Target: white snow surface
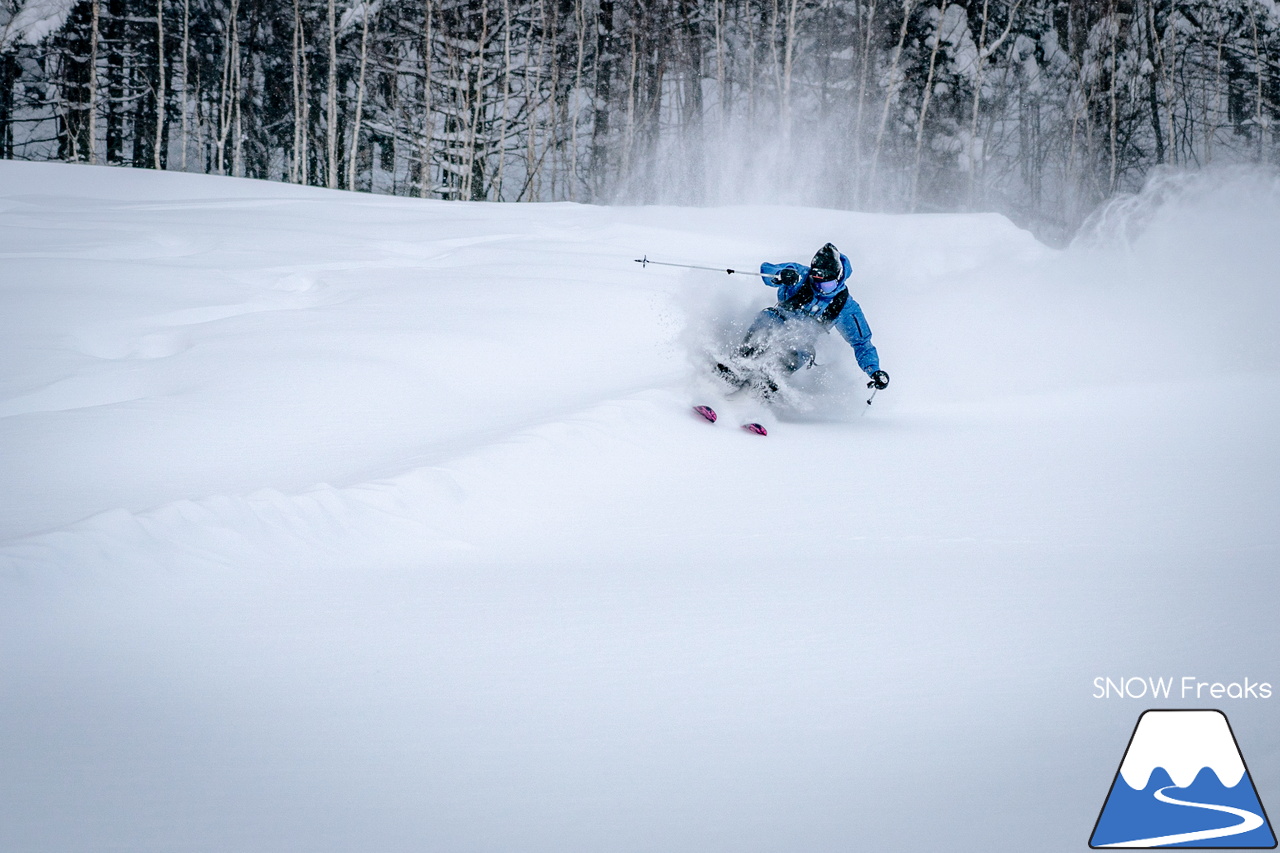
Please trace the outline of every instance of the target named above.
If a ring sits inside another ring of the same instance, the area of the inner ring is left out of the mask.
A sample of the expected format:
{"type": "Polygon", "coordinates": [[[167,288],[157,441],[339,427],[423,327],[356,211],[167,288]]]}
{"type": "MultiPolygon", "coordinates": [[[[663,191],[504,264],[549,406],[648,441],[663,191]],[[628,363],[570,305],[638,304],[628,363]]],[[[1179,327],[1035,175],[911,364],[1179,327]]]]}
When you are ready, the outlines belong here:
{"type": "Polygon", "coordinates": [[[1235,787],[1245,775],[1246,769],[1225,717],[1221,712],[1212,710],[1194,711],[1150,711],[1142,715],[1119,770],[1126,783],[1135,790],[1144,790],[1155,767],[1163,767],[1168,773],[1174,785],[1180,788],[1189,787],[1203,768],[1210,768],[1225,787],[1235,787]]]}
{"type": "MultiPolygon", "coordinates": [[[[1279,190],[1268,172],[1173,177],[1102,218],[1095,239],[1052,251],[998,215],[894,216],[767,206],[707,209],[471,204],[370,196],[244,180],[68,165],[0,162],[0,850],[31,851],[622,851],[1082,850],[1144,702],[1092,699],[1094,677],[1157,676],[1280,683],[1276,668],[1280,489],[1279,190]],[[795,405],[779,412],[730,402],[714,427],[690,414],[691,404],[718,401],[704,376],[707,349],[728,346],[773,293],[755,278],[633,264],[635,257],[749,268],[764,260],[804,260],[829,239],[851,257],[860,300],[893,383],[871,405],[847,345],[829,335],[795,405]],[[767,439],[736,429],[746,417],[765,419],[767,439]]],[[[1180,704],[1227,711],[1264,802],[1280,790],[1279,700],[1189,700],[1180,704]]]]}

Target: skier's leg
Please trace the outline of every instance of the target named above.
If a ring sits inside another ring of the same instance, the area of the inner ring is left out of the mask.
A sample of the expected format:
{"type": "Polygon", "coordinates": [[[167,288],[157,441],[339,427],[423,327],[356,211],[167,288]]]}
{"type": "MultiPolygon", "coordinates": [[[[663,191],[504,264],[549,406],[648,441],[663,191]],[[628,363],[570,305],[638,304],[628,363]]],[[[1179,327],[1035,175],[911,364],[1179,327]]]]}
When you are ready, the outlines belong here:
{"type": "Polygon", "coordinates": [[[773,341],[787,321],[772,308],[767,308],[759,313],[748,330],[738,349],[738,355],[745,358],[756,358],[766,351],[772,348],[773,341]]]}
{"type": "Polygon", "coordinates": [[[771,309],[765,309],[757,315],[734,354],[723,361],[717,362],[714,368],[716,375],[735,389],[739,389],[754,383],[762,364],[773,350],[773,339],[786,320],[771,309]]]}
{"type": "Polygon", "coordinates": [[[754,391],[763,401],[770,401],[778,393],[785,378],[798,371],[813,366],[815,359],[815,344],[805,324],[793,321],[789,322],[784,321],[771,331],[769,338],[769,347],[761,352],[755,361],[756,369],[750,381],[754,391]]]}
{"type": "Polygon", "coordinates": [[[717,362],[714,367],[715,375],[734,388],[740,388],[747,382],[747,376],[744,372],[737,370],[730,366],[722,362],[717,362]]]}
{"type": "Polygon", "coordinates": [[[780,366],[789,374],[813,366],[815,359],[815,354],[810,348],[791,348],[785,353],[780,366]]]}

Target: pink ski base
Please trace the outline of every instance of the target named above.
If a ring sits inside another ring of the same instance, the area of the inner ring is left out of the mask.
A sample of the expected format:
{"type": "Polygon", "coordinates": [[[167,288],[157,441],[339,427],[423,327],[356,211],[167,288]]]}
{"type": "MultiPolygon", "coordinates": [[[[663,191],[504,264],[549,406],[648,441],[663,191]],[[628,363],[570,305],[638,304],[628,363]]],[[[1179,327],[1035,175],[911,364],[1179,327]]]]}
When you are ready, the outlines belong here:
{"type": "Polygon", "coordinates": [[[755,434],[763,436],[767,436],[767,430],[762,424],[752,422],[754,423],[746,423],[742,425],[743,429],[755,434]]]}
{"type": "Polygon", "coordinates": [[[710,406],[700,405],[693,407],[693,411],[711,423],[715,423],[717,420],[717,414],[710,406]]]}

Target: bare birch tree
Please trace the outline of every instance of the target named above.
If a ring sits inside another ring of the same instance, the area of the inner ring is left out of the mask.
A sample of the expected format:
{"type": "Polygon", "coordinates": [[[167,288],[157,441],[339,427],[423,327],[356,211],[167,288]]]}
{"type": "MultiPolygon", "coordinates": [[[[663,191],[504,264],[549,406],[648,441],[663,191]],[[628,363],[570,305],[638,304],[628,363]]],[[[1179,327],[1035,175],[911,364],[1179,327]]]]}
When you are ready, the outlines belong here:
{"type": "Polygon", "coordinates": [[[326,99],[326,187],[338,188],[338,133],[337,76],[337,32],[335,0],[327,0],[327,18],[328,56],[326,99]]]}
{"type": "Polygon", "coordinates": [[[348,190],[352,191],[356,190],[357,156],[361,131],[368,53],[368,37],[369,23],[377,4],[364,3],[361,10],[362,20],[361,27],[360,54],[355,111],[348,163],[348,190]]]}

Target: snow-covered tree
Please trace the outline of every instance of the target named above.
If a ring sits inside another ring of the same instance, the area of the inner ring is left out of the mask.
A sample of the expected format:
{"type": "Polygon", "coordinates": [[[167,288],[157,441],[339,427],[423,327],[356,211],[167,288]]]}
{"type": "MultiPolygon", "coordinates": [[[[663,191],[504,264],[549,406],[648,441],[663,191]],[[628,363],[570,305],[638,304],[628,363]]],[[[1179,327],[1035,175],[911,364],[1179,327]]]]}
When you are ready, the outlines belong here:
{"type": "Polygon", "coordinates": [[[1154,166],[1280,160],[1280,11],[1266,0],[449,0],[0,0],[0,157],[67,160],[212,172],[429,197],[501,200],[727,201],[760,198],[887,210],[1000,210],[1046,233],[1066,233],[1106,197],[1136,187],[1154,166]]]}

